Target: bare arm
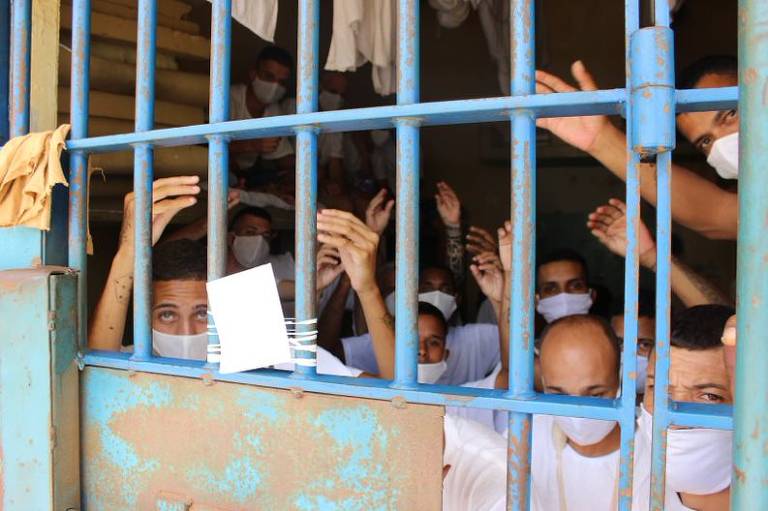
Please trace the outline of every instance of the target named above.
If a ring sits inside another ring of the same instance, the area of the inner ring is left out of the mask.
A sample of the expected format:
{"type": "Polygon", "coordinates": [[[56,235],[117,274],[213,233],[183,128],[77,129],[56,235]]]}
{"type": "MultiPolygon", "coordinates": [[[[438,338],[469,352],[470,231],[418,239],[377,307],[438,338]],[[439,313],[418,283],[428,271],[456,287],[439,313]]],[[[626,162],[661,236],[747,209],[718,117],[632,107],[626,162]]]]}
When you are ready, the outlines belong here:
{"type": "MultiPolygon", "coordinates": [[[[599,239],[603,245],[616,254],[625,257],[627,244],[626,233],[626,205],[617,199],[611,199],[607,205],[601,206],[589,215],[588,225],[593,235],[599,239]]],[[[711,283],[678,260],[672,257],[670,268],[670,282],[673,293],[688,307],[705,304],[728,304],[727,300],[711,283]]],[[[653,271],[656,271],[656,245],[645,224],[641,220],[638,225],[638,250],[641,265],[653,271]]]]}
{"type": "Polygon", "coordinates": [[[341,333],[343,320],[347,298],[351,289],[351,282],[346,274],[342,274],[338,283],[326,305],[318,321],[318,345],[329,351],[342,361],[345,361],[344,350],[341,341],[341,333]]]}
{"type": "Polygon", "coordinates": [[[498,317],[498,321],[501,365],[502,367],[496,379],[495,388],[500,389],[505,389],[509,387],[509,363],[510,341],[510,324],[509,324],[511,300],[511,278],[512,256],[511,244],[512,242],[512,226],[510,221],[506,221],[503,227],[498,229],[499,243],[499,253],[504,273],[504,279],[500,313],[498,317]]]}
{"type": "MultiPolygon", "coordinates": [[[[89,329],[88,342],[89,348],[93,349],[117,351],[121,347],[127,316],[128,306],[131,300],[134,274],[133,260],[134,254],[134,226],[133,222],[134,200],[133,193],[129,193],[124,199],[124,214],[118,250],[113,260],[107,282],[95,309],[89,329]]],[[[180,210],[193,205],[200,190],[197,184],[200,179],[196,176],[182,176],[155,180],[153,184],[153,196],[152,243],[155,244],[170,221],[180,210]]]]}
{"type": "MultiPolygon", "coordinates": [[[[710,238],[720,238],[735,239],[737,234],[738,202],[735,194],[725,191],[680,165],[672,165],[671,187],[672,217],[679,223],[695,230],[710,238]]],[[[625,135],[604,116],[585,116],[587,117],[544,118],[537,121],[538,126],[547,129],[567,143],[592,155],[618,177],[626,181],[627,151],[625,135]]],[[[537,93],[570,92],[579,90],[557,77],[542,71],[536,71],[537,93]]],[[[652,203],[656,203],[656,180],[652,165],[643,165],[640,169],[640,190],[642,197],[652,203]]],[[[572,73],[582,91],[597,90],[597,85],[580,60],[572,65],[572,73]]]]}
{"type": "Polygon", "coordinates": [[[446,241],[445,254],[446,264],[451,271],[457,286],[460,286],[464,280],[464,249],[462,237],[461,220],[461,204],[459,199],[454,190],[446,182],[439,182],[437,185],[437,192],[435,196],[438,211],[445,228],[446,241]]]}

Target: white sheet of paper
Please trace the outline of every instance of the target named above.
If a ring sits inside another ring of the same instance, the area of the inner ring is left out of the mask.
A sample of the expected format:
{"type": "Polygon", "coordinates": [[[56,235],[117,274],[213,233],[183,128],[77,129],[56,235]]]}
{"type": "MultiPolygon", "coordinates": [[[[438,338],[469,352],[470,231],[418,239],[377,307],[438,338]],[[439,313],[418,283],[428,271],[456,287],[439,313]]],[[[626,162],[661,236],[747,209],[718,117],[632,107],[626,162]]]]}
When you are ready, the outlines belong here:
{"type": "Polygon", "coordinates": [[[291,361],[291,353],[281,304],[271,264],[266,264],[207,283],[208,299],[221,345],[221,360],[219,369],[221,373],[233,373],[251,370],[291,361]]]}

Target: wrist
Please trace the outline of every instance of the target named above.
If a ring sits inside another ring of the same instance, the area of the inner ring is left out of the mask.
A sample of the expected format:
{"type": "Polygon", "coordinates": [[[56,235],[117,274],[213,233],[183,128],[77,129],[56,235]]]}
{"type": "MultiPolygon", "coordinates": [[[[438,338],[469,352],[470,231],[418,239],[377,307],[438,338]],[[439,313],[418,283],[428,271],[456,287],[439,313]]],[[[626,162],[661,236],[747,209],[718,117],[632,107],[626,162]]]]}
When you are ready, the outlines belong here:
{"type": "Polygon", "coordinates": [[[381,299],[381,294],[377,286],[373,283],[365,286],[360,286],[359,289],[354,289],[357,295],[361,302],[365,302],[377,298],[381,299]]]}
{"type": "Polygon", "coordinates": [[[639,256],[639,261],[642,266],[652,271],[656,271],[656,258],[657,256],[655,248],[648,250],[639,256]]]}
{"type": "Polygon", "coordinates": [[[460,221],[455,223],[446,221],[447,220],[443,220],[443,223],[448,234],[452,234],[456,233],[460,235],[461,227],[460,221]]]}
{"type": "Polygon", "coordinates": [[[599,130],[591,146],[586,152],[602,162],[609,159],[612,155],[620,153],[623,157],[625,140],[623,135],[610,121],[606,121],[606,126],[599,130]]]}

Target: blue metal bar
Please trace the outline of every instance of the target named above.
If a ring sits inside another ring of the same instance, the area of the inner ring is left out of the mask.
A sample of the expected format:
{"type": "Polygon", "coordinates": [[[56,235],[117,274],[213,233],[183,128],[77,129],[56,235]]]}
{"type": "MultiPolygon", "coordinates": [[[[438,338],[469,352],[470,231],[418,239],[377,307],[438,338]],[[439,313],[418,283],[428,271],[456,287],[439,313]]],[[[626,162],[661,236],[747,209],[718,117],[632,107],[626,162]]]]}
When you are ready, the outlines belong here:
{"type": "MultiPolygon", "coordinates": [[[[138,360],[148,360],[152,355],[151,297],[152,293],[152,215],[153,149],[150,144],[142,143],[134,147],[134,224],[135,228],[134,251],[134,284],[133,307],[134,350],[133,359],[138,360]]],[[[155,76],[157,13],[157,0],[139,0],[138,9],[135,127],[136,132],[151,130],[154,124],[155,76]]]]}
{"type": "Polygon", "coordinates": [[[10,75],[10,136],[13,137],[25,134],[29,131],[30,107],[30,80],[31,58],[31,0],[12,0],[11,5],[10,75]]]}
{"type": "MultiPolygon", "coordinates": [[[[68,232],[68,265],[79,272],[78,279],[78,342],[81,350],[85,350],[87,343],[87,256],[86,252],[87,242],[88,155],[79,151],[71,151],[70,158],[68,232]]],[[[91,8],[90,0],[72,0],[72,56],[70,90],[70,121],[71,125],[70,141],[76,141],[88,137],[90,50],[91,8]]]]}
{"type": "MultiPolygon", "coordinates": [[[[512,270],[510,297],[509,393],[516,399],[532,399],[536,397],[533,388],[534,340],[535,246],[536,205],[536,130],[534,113],[528,110],[518,110],[511,114],[511,172],[512,270]]],[[[512,96],[529,95],[535,93],[535,21],[534,2],[523,0],[510,0],[511,72],[510,92],[512,96]]],[[[516,412],[508,414],[507,508],[525,511],[530,507],[531,428],[533,419],[530,414],[516,412]]]]}
{"type": "Polygon", "coordinates": [[[10,59],[10,2],[0,2],[0,145],[4,145],[9,137],[9,97],[10,59]]]}
{"type": "MultiPolygon", "coordinates": [[[[69,142],[66,148],[96,152],[126,150],[139,143],[152,143],[158,146],[174,146],[206,143],[210,135],[225,135],[231,140],[239,140],[279,136],[292,136],[296,127],[310,125],[317,127],[322,132],[339,132],[389,129],[398,118],[417,118],[423,126],[429,126],[508,121],[511,110],[525,109],[535,113],[537,117],[549,117],[587,115],[618,115],[623,112],[626,94],[624,88],[586,92],[581,92],[421,103],[405,105],[352,109],[280,116],[154,130],[142,133],[132,133],[104,136],[69,142]]],[[[738,90],[735,86],[729,88],[685,90],[677,91],[677,112],[720,110],[736,106],[738,90]]]]}
{"type": "MultiPolygon", "coordinates": [[[[317,131],[314,127],[304,126],[296,129],[296,211],[295,215],[296,277],[296,305],[297,332],[308,332],[316,329],[317,325],[305,322],[316,318],[317,310],[316,276],[317,200],[317,131]]],[[[297,112],[303,114],[317,111],[318,103],[319,21],[319,0],[299,0],[298,70],[297,112]]],[[[294,350],[295,370],[297,375],[314,375],[316,371],[316,340],[296,341],[308,349],[294,350]]]]}
{"type": "Polygon", "coordinates": [[[738,297],[738,338],[735,395],[734,476],[732,480],[732,509],[768,509],[768,465],[765,460],[765,447],[768,443],[768,403],[763,395],[768,385],[768,346],[765,342],[765,333],[768,329],[768,273],[765,268],[768,257],[768,238],[765,234],[765,219],[768,215],[768,203],[766,199],[768,157],[765,150],[768,145],[768,110],[766,106],[766,84],[768,80],[768,4],[763,0],[739,0],[739,49],[740,129],[739,198],[738,297]]]}
{"type": "Polygon", "coordinates": [[[651,509],[663,509],[665,490],[666,433],[670,423],[669,374],[671,297],[670,286],[671,235],[671,152],[661,152],[657,157],[657,228],[656,232],[657,242],[656,295],[656,338],[654,351],[656,358],[655,368],[652,455],[651,488],[651,509]]]}
{"type": "MultiPolygon", "coordinates": [[[[625,261],[624,294],[624,341],[622,355],[621,393],[620,446],[620,457],[618,491],[619,500],[618,506],[621,511],[627,511],[631,508],[634,458],[636,380],[637,326],[639,279],[639,256],[637,240],[640,211],[639,177],[637,167],[640,158],[631,148],[633,117],[633,108],[626,108],[627,126],[627,170],[626,183],[627,251],[625,261]]],[[[631,36],[639,27],[639,6],[637,0],[625,0],[625,61],[631,63],[631,36]]],[[[628,72],[625,83],[627,90],[632,90],[632,77],[628,72]]]]}
{"type": "MultiPolygon", "coordinates": [[[[259,370],[236,374],[221,374],[212,371],[201,361],[161,358],[155,358],[148,362],[134,362],[127,353],[92,351],[84,356],[85,365],[197,378],[208,374],[215,380],[286,389],[298,387],[311,392],[389,400],[399,396],[413,403],[501,410],[552,415],[595,418],[606,420],[619,420],[622,413],[619,402],[596,398],[543,394],[536,394],[536,399],[512,399],[507,391],[436,385],[418,385],[411,389],[395,389],[385,380],[361,378],[356,379],[323,375],[299,378],[285,371],[259,370]]],[[[675,424],[722,429],[730,429],[730,405],[698,405],[690,403],[675,403],[675,424]]]]}
{"type": "MultiPolygon", "coordinates": [[[[417,382],[418,347],[419,343],[417,320],[419,265],[419,191],[420,159],[420,122],[412,118],[400,118],[395,121],[397,136],[396,235],[396,345],[394,386],[401,388],[413,387],[417,382]]],[[[420,89],[419,1],[415,0],[398,0],[398,64],[397,98],[398,106],[419,103],[420,89]]]]}
{"type": "MultiPolygon", "coordinates": [[[[227,246],[226,240],[227,232],[227,201],[229,185],[229,149],[226,137],[219,135],[209,136],[208,202],[207,277],[209,281],[226,276],[227,246]]],[[[231,0],[214,0],[212,7],[211,30],[211,71],[209,93],[209,122],[229,121],[231,60],[230,48],[231,34],[231,0]]],[[[209,345],[219,344],[219,339],[214,323],[213,316],[209,309],[208,314],[208,323],[209,345]]]]}

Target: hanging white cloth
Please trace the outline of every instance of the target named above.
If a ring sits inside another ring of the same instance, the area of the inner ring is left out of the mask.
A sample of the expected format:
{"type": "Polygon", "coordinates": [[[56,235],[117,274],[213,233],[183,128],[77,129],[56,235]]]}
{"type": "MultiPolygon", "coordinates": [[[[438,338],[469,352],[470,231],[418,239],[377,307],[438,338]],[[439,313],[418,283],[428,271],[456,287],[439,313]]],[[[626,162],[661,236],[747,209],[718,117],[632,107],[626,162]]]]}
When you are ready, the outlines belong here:
{"type": "Polygon", "coordinates": [[[467,18],[471,10],[470,0],[429,0],[429,4],[436,12],[436,16],[439,24],[446,28],[455,28],[462,24],[467,18]]]}
{"type": "Polygon", "coordinates": [[[506,0],[472,0],[478,13],[487,44],[489,53],[496,63],[497,67],[497,75],[500,89],[504,95],[510,95],[510,81],[511,77],[510,64],[510,12],[509,8],[510,2],[506,0]]]}
{"type": "Polygon", "coordinates": [[[278,14],[278,0],[232,0],[232,18],[239,22],[252,32],[268,42],[274,42],[274,37],[278,14]]]}
{"type": "Polygon", "coordinates": [[[355,70],[367,62],[372,63],[372,81],[376,92],[385,96],[396,92],[397,86],[396,62],[397,58],[397,16],[395,0],[334,0],[333,31],[328,58],[325,65],[326,70],[346,72],[355,70]]]}

